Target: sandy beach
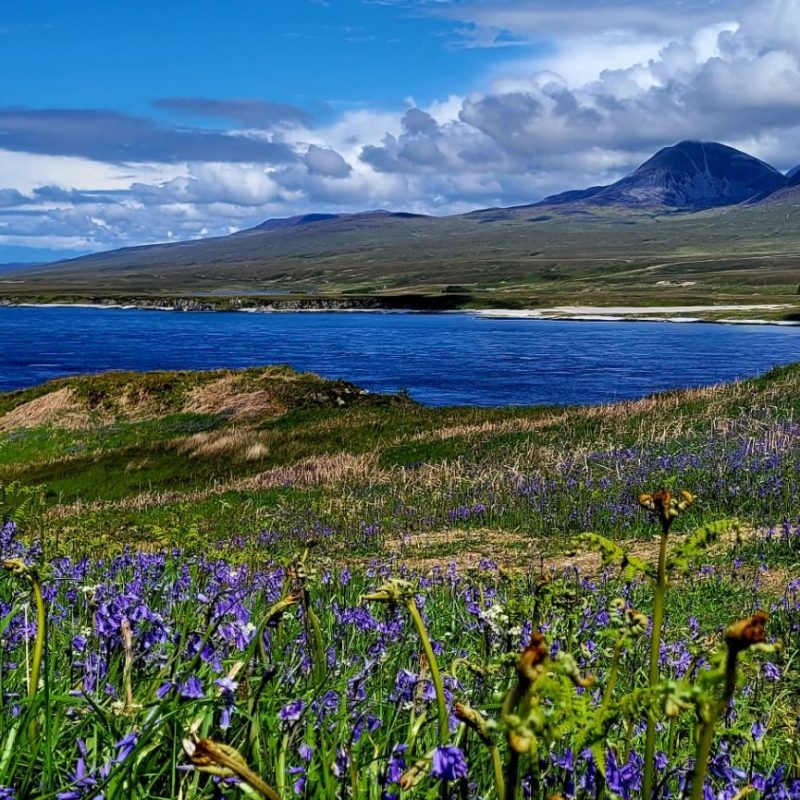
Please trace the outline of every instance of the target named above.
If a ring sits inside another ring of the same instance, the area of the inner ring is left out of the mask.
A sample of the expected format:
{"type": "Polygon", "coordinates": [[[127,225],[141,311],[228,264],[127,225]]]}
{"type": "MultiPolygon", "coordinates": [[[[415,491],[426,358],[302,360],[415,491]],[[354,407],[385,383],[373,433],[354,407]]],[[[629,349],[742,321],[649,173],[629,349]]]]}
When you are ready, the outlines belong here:
{"type": "Polygon", "coordinates": [[[702,322],[714,322],[724,324],[747,324],[792,326],[800,323],[795,321],[763,319],[758,313],[786,310],[795,307],[790,304],[721,304],[717,305],[654,306],[617,306],[611,307],[589,306],[562,306],[532,309],[489,309],[476,312],[483,317],[492,318],[589,321],[649,321],[683,323],[702,322]],[[712,318],[704,315],[720,312],[743,312],[754,313],[753,317],[712,318]]]}

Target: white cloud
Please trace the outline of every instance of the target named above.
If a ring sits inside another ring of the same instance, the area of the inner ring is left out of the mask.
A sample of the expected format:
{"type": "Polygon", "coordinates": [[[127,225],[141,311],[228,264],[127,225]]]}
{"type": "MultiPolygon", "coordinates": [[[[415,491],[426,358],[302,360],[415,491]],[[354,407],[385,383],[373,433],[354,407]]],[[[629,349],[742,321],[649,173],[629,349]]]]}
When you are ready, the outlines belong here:
{"type": "Polygon", "coordinates": [[[0,242],[87,249],[228,233],[267,218],[311,211],[352,211],[378,207],[453,214],[481,206],[532,202],[551,192],[613,181],[663,146],[687,138],[718,140],[740,147],[786,170],[800,162],[800,0],[687,0],[681,4],[662,0],[565,0],[557,5],[539,0],[467,0],[422,5],[426,12],[450,18],[475,44],[480,33],[487,44],[502,36],[533,41],[526,54],[500,60],[484,75],[481,92],[449,93],[419,109],[412,99],[396,110],[362,108],[346,110],[327,123],[317,125],[298,112],[290,125],[271,130],[227,131],[234,138],[265,141],[287,156],[270,163],[220,161],[120,164],[68,156],[40,155],[0,150],[0,242]]]}

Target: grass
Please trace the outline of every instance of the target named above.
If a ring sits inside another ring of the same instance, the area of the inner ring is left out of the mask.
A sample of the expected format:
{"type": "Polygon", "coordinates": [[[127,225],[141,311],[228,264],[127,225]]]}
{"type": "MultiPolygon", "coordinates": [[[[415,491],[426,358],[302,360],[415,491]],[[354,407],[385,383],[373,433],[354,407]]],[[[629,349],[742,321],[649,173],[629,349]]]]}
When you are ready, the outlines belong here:
{"type": "Polygon", "coordinates": [[[423,408],[403,396],[367,395],[351,385],[275,368],[201,373],[113,374],[64,380],[0,397],[0,516],[17,521],[0,528],[0,797],[68,800],[239,796],[334,798],[546,798],[555,795],[638,800],[647,748],[644,720],[655,719],[656,796],[687,797],[696,763],[709,763],[706,792],[719,796],[791,797],[800,790],[796,718],[800,541],[800,365],[792,365],[740,383],[664,394],[624,404],[567,408],[423,408]],[[654,683],[647,678],[651,639],[640,614],[652,615],[658,537],[637,495],[663,486],[697,493],[670,532],[663,654],[654,683]],[[729,713],[731,622],[744,617],[759,640],[757,610],[769,610],[766,642],[737,655],[735,713],[729,713]],[[463,722],[463,706],[478,712],[478,722],[463,722]],[[710,740],[709,759],[696,747],[710,740]],[[41,681],[27,681],[40,664],[41,681]]]}
{"type": "MultiPolygon", "coordinates": [[[[624,593],[630,606],[649,614],[653,593],[644,578],[620,579],[613,568],[584,570],[568,565],[525,563],[511,576],[487,561],[462,574],[442,556],[421,575],[385,558],[351,574],[320,554],[274,560],[271,535],[250,535],[212,544],[200,537],[185,540],[186,551],[165,540],[161,547],[92,558],[66,556],[76,542],[61,541],[47,564],[45,612],[49,622],[40,688],[24,698],[26,669],[8,669],[9,663],[24,663],[26,647],[25,580],[0,572],[0,602],[4,611],[2,686],[8,702],[0,706],[0,785],[9,797],[120,798],[219,797],[223,762],[193,757],[197,748],[233,747],[239,761],[280,796],[379,798],[413,780],[419,797],[545,798],[579,783],[581,796],[597,793],[598,763],[604,764],[605,796],[639,797],[642,737],[637,724],[647,713],[642,680],[648,643],[642,631],[628,636],[614,619],[616,598],[624,593]],[[502,711],[500,700],[514,696],[516,655],[538,624],[546,624],[549,659],[543,681],[514,716],[502,711]],[[441,741],[464,757],[472,789],[455,776],[443,784],[434,753],[441,741]],[[384,583],[399,574],[412,582],[414,596],[395,606],[363,602],[382,584],[402,598],[405,584],[384,583]],[[483,740],[454,717],[456,701],[497,722],[483,740]],[[430,665],[419,653],[427,636],[441,670],[446,731],[437,724],[437,696],[430,665]],[[524,733],[541,748],[511,770],[514,737],[524,733]],[[519,790],[501,792],[486,742],[496,748],[505,783],[519,790]],[[575,693],[574,669],[598,682],[595,689],[575,693]],[[405,601],[422,611],[418,632],[402,609],[405,601]],[[537,699],[551,710],[544,722],[535,713],[537,699]],[[281,601],[289,605],[280,619],[273,610],[281,601]],[[603,689],[615,702],[609,706],[599,703],[603,689]],[[575,663],[554,657],[556,653],[574,653],[575,663]]],[[[661,727],[656,744],[670,756],[657,772],[659,782],[677,797],[691,770],[696,713],[714,699],[720,679],[713,656],[720,629],[759,606],[771,607],[770,636],[783,638],[782,650],[740,657],[736,716],[721,721],[708,790],[733,794],[764,781],[795,792],[794,714],[800,688],[791,667],[800,646],[794,625],[797,591],[763,587],[761,561],[749,568],[723,554],[695,560],[667,597],[663,691],[694,699],[661,727]],[[778,677],[764,671],[772,663],[778,677]]],[[[4,559],[25,552],[6,527],[2,543],[4,559]]]]}
{"type": "Polygon", "coordinates": [[[5,428],[0,449],[0,481],[43,486],[52,525],[80,539],[83,531],[103,532],[115,546],[124,540],[118,531],[133,531],[137,541],[163,538],[165,529],[179,542],[185,527],[216,540],[260,525],[280,532],[290,541],[327,531],[320,546],[335,553],[345,543],[362,557],[379,554],[403,539],[456,527],[512,533],[524,531],[540,550],[564,549],[572,535],[599,525],[622,537],[643,535],[642,523],[630,506],[641,485],[701,486],[706,506],[721,514],[736,513],[754,527],[795,515],[798,487],[793,471],[800,463],[800,448],[792,422],[800,411],[800,368],[792,366],[732,385],[665,394],[635,402],[587,408],[424,408],[401,396],[365,395],[354,387],[280,369],[137,375],[122,373],[65,380],[0,397],[6,420],[24,420],[26,407],[45,400],[46,415],[27,419],[28,427],[5,428]],[[70,404],[47,404],[48,395],[69,390],[70,404]],[[85,427],[76,427],[75,418],[91,420],[85,427]]]}

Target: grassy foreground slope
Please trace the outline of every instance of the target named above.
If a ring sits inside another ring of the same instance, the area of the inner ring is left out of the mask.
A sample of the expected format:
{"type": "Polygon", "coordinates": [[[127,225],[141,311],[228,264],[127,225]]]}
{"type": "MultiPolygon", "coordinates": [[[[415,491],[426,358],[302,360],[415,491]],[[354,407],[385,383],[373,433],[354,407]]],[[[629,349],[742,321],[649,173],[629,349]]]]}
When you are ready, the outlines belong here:
{"type": "Polygon", "coordinates": [[[568,798],[794,800],[800,796],[798,737],[800,620],[800,364],[745,382],[590,408],[428,409],[400,396],[382,396],[280,367],[234,371],[102,375],[67,379],[0,397],[0,798],[121,799],[242,797],[344,799],[505,800],[568,798]],[[641,491],[663,486],[696,492],[695,503],[661,506],[679,515],[664,540],[664,570],[653,571],[660,526],[636,502],[641,491]],[[612,557],[603,569],[592,544],[612,557]]]}
{"type": "Polygon", "coordinates": [[[722,386],[667,393],[638,401],[597,407],[479,409],[422,407],[406,397],[369,394],[348,383],[329,381],[283,367],[229,371],[134,374],[118,373],[58,380],[29,390],[0,395],[0,483],[6,486],[6,506],[19,502],[20,486],[44,486],[47,527],[72,547],[235,542],[237,536],[263,536],[271,551],[293,550],[312,538],[329,557],[350,562],[394,553],[424,564],[452,554],[469,564],[486,557],[509,563],[568,551],[575,534],[595,529],[620,539],[641,538],[651,528],[635,504],[639,492],[661,486],[692,489],[699,497],[691,513],[693,523],[734,516],[756,530],[798,519],[800,499],[800,364],[772,371],[760,378],[722,386]]]}

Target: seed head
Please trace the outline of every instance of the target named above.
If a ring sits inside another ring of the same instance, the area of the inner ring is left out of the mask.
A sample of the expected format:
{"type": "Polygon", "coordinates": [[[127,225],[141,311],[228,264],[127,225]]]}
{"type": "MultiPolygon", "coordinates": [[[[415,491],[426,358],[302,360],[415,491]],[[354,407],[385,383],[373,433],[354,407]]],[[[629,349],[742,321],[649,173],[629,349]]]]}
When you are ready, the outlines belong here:
{"type": "Polygon", "coordinates": [[[549,656],[549,652],[545,642],[544,636],[541,632],[537,631],[532,634],[530,644],[523,650],[518,659],[516,667],[518,673],[522,676],[530,680],[534,679],[537,673],[537,667],[541,665],[549,656]]]}
{"type": "Polygon", "coordinates": [[[668,489],[663,489],[653,493],[643,493],[638,496],[639,504],[659,520],[665,529],[669,528],[671,522],[688,508],[694,501],[694,497],[688,490],[681,490],[676,498],[668,489]]]}
{"type": "Polygon", "coordinates": [[[753,645],[766,642],[765,625],[769,615],[765,612],[760,610],[751,616],[740,620],[731,625],[725,632],[725,641],[728,648],[732,653],[737,653],[747,649],[753,645]]]}

